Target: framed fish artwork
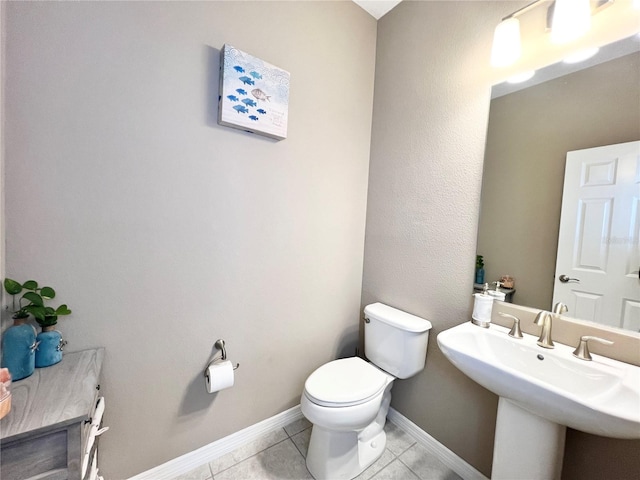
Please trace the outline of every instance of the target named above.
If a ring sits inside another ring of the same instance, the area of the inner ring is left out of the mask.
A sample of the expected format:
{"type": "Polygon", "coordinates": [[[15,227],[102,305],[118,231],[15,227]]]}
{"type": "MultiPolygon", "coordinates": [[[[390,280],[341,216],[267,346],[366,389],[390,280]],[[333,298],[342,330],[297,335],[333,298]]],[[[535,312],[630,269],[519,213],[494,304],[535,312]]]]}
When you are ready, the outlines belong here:
{"type": "Polygon", "coordinates": [[[218,124],[281,140],[287,136],[290,73],[242,51],[226,43],[221,50],[220,84],[218,124]]]}

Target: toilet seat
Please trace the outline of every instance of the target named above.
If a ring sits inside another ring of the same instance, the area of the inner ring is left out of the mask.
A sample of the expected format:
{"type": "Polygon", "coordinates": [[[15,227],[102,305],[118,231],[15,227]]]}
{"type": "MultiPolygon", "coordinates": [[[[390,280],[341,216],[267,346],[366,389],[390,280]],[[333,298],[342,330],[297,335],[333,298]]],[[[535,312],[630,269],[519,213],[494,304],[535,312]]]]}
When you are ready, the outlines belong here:
{"type": "Polygon", "coordinates": [[[358,357],[351,357],[332,361],[318,368],[310,375],[305,383],[305,395],[314,403],[321,406],[334,407],[344,407],[362,404],[381,394],[385,388],[394,378],[358,357]]]}

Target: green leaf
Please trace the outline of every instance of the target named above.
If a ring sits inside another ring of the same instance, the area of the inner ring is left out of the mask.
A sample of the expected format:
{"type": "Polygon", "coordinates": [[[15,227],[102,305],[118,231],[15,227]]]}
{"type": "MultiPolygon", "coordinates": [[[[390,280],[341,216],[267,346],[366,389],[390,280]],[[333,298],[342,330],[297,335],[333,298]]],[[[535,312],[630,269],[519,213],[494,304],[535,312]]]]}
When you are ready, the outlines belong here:
{"type": "Polygon", "coordinates": [[[5,277],[4,282],[4,287],[7,293],[13,295],[19,294],[22,290],[22,285],[21,285],[17,282],[14,280],[5,277]]]}
{"type": "Polygon", "coordinates": [[[53,288],[46,286],[40,290],[40,295],[44,298],[49,299],[53,299],[55,296],[55,292],[53,288]]]}
{"type": "Polygon", "coordinates": [[[68,315],[72,313],[72,311],[68,308],[66,304],[62,304],[64,305],[60,305],[55,311],[55,314],[58,315],[68,315]]]}
{"type": "Polygon", "coordinates": [[[34,305],[42,307],[44,306],[44,302],[41,296],[34,292],[28,292],[24,294],[22,298],[25,299],[29,301],[34,305]]]}
{"type": "Polygon", "coordinates": [[[23,285],[24,288],[30,290],[36,290],[38,286],[38,284],[36,281],[32,280],[27,280],[23,285]]]}
{"type": "Polygon", "coordinates": [[[55,315],[55,309],[51,307],[45,307],[45,315],[47,316],[51,315],[55,315]]]}
{"type": "Polygon", "coordinates": [[[41,319],[37,319],[39,325],[43,327],[52,326],[57,324],[57,316],[53,315],[47,315],[44,319],[40,320],[41,319]]]}
{"type": "Polygon", "coordinates": [[[31,314],[37,319],[35,320],[44,320],[46,316],[46,311],[45,307],[41,306],[33,305],[28,305],[22,310],[26,311],[31,314]]]}

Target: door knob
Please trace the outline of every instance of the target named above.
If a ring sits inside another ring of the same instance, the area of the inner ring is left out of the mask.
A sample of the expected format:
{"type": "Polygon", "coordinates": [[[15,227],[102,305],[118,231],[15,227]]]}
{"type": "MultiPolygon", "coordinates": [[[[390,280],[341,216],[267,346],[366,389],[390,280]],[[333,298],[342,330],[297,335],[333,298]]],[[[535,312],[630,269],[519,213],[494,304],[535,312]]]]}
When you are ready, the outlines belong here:
{"type": "Polygon", "coordinates": [[[579,283],[580,281],[579,279],[575,278],[571,278],[566,275],[563,274],[559,276],[559,278],[560,282],[564,283],[573,282],[579,283]]]}

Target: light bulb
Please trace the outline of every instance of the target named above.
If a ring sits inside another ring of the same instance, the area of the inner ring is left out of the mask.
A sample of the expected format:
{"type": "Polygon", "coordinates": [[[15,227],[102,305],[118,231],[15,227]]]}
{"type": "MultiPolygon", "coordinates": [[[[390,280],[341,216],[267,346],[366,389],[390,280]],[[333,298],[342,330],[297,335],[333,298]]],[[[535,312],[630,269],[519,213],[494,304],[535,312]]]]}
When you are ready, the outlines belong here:
{"type": "Polygon", "coordinates": [[[496,67],[504,67],[512,64],[520,57],[521,51],[520,28],[519,19],[512,17],[504,20],[497,26],[494,32],[494,37],[491,58],[491,64],[496,67]]]}
{"type": "Polygon", "coordinates": [[[591,9],[589,0],[555,0],[551,31],[551,38],[554,43],[567,43],[576,39],[583,35],[590,29],[591,23],[591,9]]]}

